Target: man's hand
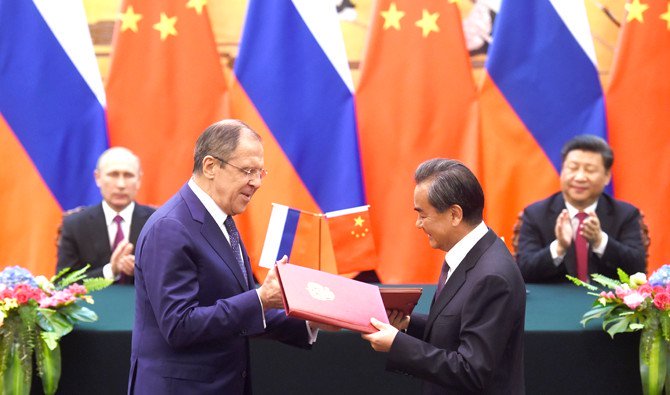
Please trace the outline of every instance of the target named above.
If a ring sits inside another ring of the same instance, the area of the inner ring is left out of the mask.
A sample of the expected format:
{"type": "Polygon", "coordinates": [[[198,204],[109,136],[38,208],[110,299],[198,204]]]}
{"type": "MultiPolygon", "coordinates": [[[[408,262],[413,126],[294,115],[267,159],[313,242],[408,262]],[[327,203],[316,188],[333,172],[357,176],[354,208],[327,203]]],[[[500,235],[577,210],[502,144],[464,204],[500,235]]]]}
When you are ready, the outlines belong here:
{"type": "Polygon", "coordinates": [[[565,210],[564,208],[557,218],[555,228],[555,236],[558,243],[557,250],[557,254],[562,257],[567,251],[572,243],[573,237],[573,230],[570,216],[566,208],[565,210]]]}
{"type": "Polygon", "coordinates": [[[399,330],[392,325],[383,323],[373,317],[370,321],[373,326],[379,330],[378,332],[367,334],[362,334],[361,337],[365,340],[369,341],[373,349],[380,352],[388,352],[399,330]]]}
{"type": "Polygon", "coordinates": [[[270,269],[263,283],[259,288],[258,291],[264,310],[276,308],[283,308],[282,294],[276,272],[276,265],[286,264],[288,260],[287,256],[284,256],[281,260],[277,261],[275,266],[270,269]]]}
{"type": "Polygon", "coordinates": [[[579,230],[582,235],[589,243],[592,248],[598,248],[602,240],[602,232],[600,222],[598,217],[595,212],[588,213],[588,217],[583,220],[582,226],[579,230]]]}
{"type": "Polygon", "coordinates": [[[396,310],[387,310],[387,313],[390,324],[400,331],[404,331],[408,328],[410,320],[410,316],[406,316],[402,311],[396,310]]]}
{"type": "Polygon", "coordinates": [[[134,270],[135,258],[133,254],[134,245],[124,240],[119,243],[113,252],[110,259],[111,268],[112,272],[115,277],[121,274],[128,276],[134,276],[134,270]]]}

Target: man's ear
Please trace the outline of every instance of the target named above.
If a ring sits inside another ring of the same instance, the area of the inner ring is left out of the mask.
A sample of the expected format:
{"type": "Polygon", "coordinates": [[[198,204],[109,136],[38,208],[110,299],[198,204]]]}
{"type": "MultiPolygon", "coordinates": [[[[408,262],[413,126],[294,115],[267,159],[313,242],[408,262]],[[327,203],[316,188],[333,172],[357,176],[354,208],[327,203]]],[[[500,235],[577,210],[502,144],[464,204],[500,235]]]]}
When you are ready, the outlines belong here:
{"type": "Polygon", "coordinates": [[[451,215],[451,222],[452,226],[457,226],[462,222],[463,218],[463,212],[462,207],[456,204],[453,205],[448,208],[450,209],[448,209],[451,215]]]}
{"type": "Polygon", "coordinates": [[[203,158],[202,163],[202,171],[204,176],[209,179],[213,179],[214,175],[215,167],[218,166],[218,161],[212,157],[208,155],[203,158]]]}

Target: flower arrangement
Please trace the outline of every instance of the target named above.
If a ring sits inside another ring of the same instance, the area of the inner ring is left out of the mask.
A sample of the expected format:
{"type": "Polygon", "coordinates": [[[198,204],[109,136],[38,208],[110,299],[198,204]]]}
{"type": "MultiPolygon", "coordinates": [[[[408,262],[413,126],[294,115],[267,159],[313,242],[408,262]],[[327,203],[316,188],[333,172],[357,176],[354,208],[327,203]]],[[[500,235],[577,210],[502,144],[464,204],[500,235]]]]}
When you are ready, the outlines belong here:
{"type": "Polygon", "coordinates": [[[31,386],[34,354],[45,395],[55,394],[60,379],[61,365],[59,342],[60,338],[73,330],[73,325],[78,322],[92,322],[97,320],[97,314],[76,302],[83,301],[92,304],[94,299],[88,293],[108,287],[113,281],[100,278],[85,278],[85,273],[89,266],[73,272],[66,268],[49,280],[42,276],[35,277],[27,270],[18,266],[8,267],[0,272],[0,393],[15,394],[29,394],[31,386]]]}
{"type": "Polygon", "coordinates": [[[584,314],[581,321],[582,325],[594,319],[603,318],[602,328],[611,336],[624,332],[641,331],[640,344],[640,370],[644,395],[661,394],[665,385],[670,366],[670,265],[663,265],[648,278],[644,273],[636,273],[630,276],[618,268],[618,280],[595,274],[591,275],[593,282],[600,284],[604,289],[584,282],[571,276],[567,276],[574,284],[588,288],[596,298],[591,309],[584,314]]]}

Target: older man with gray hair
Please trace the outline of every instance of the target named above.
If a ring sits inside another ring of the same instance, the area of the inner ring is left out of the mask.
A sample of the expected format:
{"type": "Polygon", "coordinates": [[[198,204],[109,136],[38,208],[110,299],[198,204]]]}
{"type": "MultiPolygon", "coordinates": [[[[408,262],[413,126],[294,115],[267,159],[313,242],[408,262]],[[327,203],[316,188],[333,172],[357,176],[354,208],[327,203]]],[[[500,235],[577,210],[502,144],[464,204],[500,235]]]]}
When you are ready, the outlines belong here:
{"type": "Polygon", "coordinates": [[[135,260],[133,250],[141,229],[155,209],[137,204],[134,199],[141,185],[142,172],[139,158],[126,148],[114,147],[107,150],[99,157],[94,174],[95,180],[103,199],[101,203],[88,207],[64,218],[61,237],[59,241],[57,271],[70,267],[75,270],[90,264],[89,276],[103,276],[110,279],[114,279],[116,283],[133,284],[135,260]]]}

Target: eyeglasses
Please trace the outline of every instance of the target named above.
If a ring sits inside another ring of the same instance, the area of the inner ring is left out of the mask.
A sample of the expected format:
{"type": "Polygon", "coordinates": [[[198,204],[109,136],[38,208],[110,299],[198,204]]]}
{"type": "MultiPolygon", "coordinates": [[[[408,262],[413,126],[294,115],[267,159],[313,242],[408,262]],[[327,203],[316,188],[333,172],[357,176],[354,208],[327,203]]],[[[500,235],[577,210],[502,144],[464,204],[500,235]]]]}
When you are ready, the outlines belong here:
{"type": "Polygon", "coordinates": [[[261,168],[260,169],[254,168],[242,168],[232,164],[216,156],[209,154],[215,159],[216,159],[224,164],[230,165],[232,167],[242,172],[251,179],[252,179],[258,176],[262,179],[268,174],[268,170],[261,168]]]}

